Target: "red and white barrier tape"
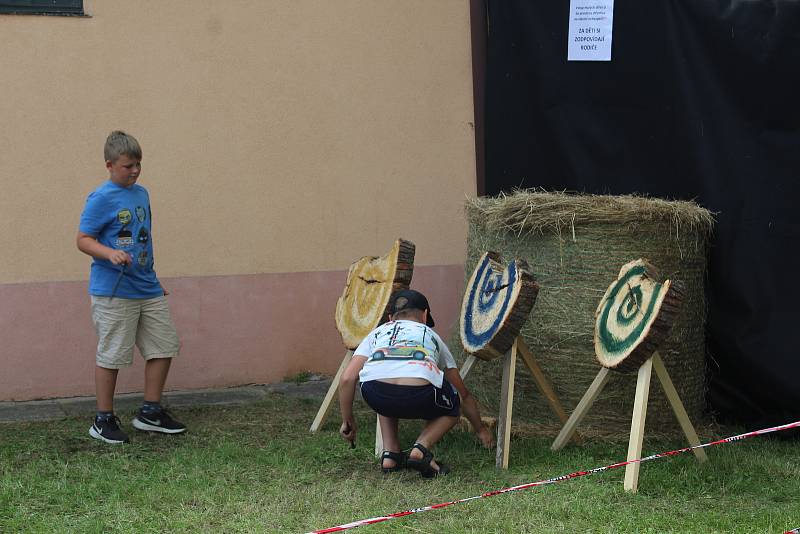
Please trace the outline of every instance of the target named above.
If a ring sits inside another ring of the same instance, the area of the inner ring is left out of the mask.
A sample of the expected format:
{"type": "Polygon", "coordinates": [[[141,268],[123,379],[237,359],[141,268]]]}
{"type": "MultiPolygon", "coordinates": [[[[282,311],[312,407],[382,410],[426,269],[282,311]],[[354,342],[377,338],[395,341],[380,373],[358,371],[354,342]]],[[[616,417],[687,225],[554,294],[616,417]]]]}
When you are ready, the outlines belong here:
{"type": "Polygon", "coordinates": [[[553,478],[492,491],[480,495],[442,503],[390,514],[383,516],[365,519],[324,529],[312,531],[306,534],[320,534],[338,532],[358,527],[377,523],[426,511],[443,508],[452,505],[469,501],[540,486],[547,485],[604,471],[625,466],[629,464],[644,462],[664,457],[677,455],[690,451],[715,445],[737,441],[756,436],[800,427],[800,420],[796,422],[754,431],[730,437],[707,443],[656,454],[639,459],[615,463],[610,465],[595,468],[585,471],[579,471],[553,478]]]}

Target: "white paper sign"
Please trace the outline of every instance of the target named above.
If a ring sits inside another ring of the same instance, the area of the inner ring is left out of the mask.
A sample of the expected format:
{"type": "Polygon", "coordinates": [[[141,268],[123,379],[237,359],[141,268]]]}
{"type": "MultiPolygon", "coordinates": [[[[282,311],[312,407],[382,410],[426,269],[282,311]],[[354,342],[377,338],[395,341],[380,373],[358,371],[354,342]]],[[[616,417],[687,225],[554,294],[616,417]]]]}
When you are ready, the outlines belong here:
{"type": "Polygon", "coordinates": [[[568,38],[568,61],[611,61],[611,53],[613,26],[613,0],[570,0],[570,14],[568,38]]]}

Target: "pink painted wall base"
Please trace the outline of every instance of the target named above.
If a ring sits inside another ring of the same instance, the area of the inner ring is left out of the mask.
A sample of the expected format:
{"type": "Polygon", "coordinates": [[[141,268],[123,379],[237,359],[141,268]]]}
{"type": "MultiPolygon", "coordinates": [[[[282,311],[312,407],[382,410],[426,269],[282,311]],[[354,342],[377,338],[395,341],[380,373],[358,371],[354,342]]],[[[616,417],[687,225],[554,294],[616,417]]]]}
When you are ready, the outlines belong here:
{"type": "MultiPolygon", "coordinates": [[[[174,361],[166,386],[167,390],[218,387],[255,383],[273,383],[302,371],[334,374],[346,351],[334,323],[335,304],[344,287],[347,271],[315,272],[163,279],[175,323],[182,342],[181,355],[174,361]]],[[[86,282],[49,282],[0,285],[0,331],[3,371],[0,377],[0,401],[94,395],[93,373],[96,338],[90,317],[86,282]]],[[[463,265],[415,267],[412,287],[426,293],[437,321],[437,331],[448,340],[459,318],[464,279],[463,265]]],[[[137,352],[133,367],[120,371],[116,393],[137,392],[143,389],[143,363],[137,352]]]]}

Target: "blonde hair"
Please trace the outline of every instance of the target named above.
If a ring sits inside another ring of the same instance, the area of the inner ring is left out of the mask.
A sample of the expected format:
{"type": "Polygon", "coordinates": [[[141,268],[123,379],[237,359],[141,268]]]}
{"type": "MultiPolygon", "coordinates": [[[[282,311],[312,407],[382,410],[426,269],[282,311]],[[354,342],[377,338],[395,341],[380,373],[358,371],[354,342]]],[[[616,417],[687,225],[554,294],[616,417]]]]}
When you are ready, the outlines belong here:
{"type": "Polygon", "coordinates": [[[104,148],[104,157],[105,161],[115,162],[120,156],[124,155],[130,158],[140,160],[142,159],[142,150],[137,140],[132,136],[121,130],[117,130],[110,133],[106,140],[104,148]]]}

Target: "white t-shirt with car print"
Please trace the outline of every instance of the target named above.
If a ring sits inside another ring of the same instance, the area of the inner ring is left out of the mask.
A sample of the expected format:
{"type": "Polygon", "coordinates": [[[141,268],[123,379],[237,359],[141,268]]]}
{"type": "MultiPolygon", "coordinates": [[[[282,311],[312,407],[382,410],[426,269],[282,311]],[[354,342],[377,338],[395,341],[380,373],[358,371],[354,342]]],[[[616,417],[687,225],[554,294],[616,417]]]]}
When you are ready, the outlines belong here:
{"type": "Polygon", "coordinates": [[[373,330],[359,345],[354,352],[354,356],[368,357],[359,375],[360,382],[390,378],[423,378],[438,388],[442,387],[444,369],[458,367],[447,346],[436,332],[424,324],[408,320],[398,320],[386,323],[373,330]]]}

